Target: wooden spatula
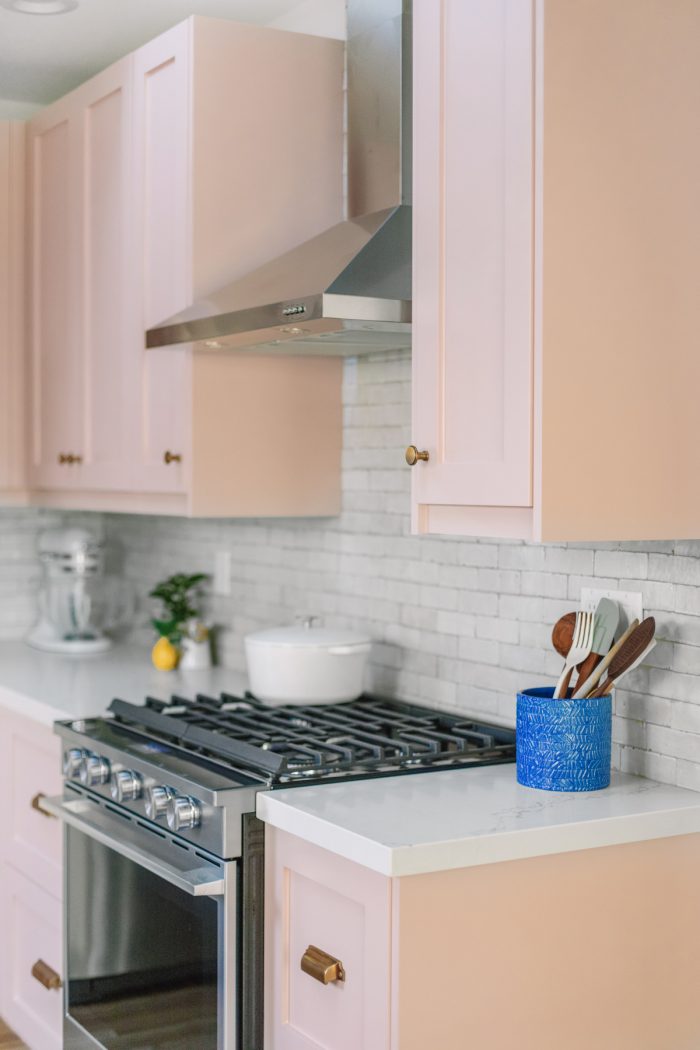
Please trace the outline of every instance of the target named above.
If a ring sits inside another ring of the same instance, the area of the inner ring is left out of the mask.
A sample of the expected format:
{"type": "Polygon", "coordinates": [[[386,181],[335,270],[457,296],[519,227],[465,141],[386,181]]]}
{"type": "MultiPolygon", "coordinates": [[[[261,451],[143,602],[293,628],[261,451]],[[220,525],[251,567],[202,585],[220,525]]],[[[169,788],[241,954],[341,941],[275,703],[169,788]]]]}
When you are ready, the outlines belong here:
{"type": "Polygon", "coordinates": [[[590,696],[600,680],[621,648],[627,641],[630,636],[639,625],[639,620],[635,619],[617,641],[585,682],[580,687],[578,683],[572,699],[579,699],[590,696]]]}
{"type": "Polygon", "coordinates": [[[648,617],[632,631],[626,641],[621,645],[610,663],[606,680],[588,695],[593,698],[606,695],[615,682],[640,662],[651,648],[654,641],[655,627],[655,617],[648,617]]]}

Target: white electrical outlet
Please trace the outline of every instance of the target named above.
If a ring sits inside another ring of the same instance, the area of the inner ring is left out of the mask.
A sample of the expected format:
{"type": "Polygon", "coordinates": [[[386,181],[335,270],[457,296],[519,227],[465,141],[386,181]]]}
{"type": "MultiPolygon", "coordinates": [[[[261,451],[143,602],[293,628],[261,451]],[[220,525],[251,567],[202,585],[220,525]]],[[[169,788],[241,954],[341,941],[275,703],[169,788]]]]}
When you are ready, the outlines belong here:
{"type": "Polygon", "coordinates": [[[625,592],[613,589],[581,588],[581,609],[594,611],[600,599],[605,598],[615,601],[620,607],[621,612],[620,625],[617,632],[618,637],[634,619],[643,620],[643,595],[639,592],[625,592]]]}
{"type": "Polygon", "coordinates": [[[213,579],[213,594],[221,596],[231,596],[231,579],[232,559],[230,551],[221,550],[216,552],[213,579]]]}

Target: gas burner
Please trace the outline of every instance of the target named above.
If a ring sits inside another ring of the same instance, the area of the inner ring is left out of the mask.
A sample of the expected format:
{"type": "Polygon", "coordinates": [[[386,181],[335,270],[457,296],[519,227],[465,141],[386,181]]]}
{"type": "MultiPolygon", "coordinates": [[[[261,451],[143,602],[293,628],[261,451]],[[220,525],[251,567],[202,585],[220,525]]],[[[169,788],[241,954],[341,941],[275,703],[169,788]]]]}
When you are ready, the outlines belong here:
{"type": "Polygon", "coordinates": [[[149,737],[176,744],[181,751],[262,777],[268,786],[332,779],[376,776],[513,761],[515,756],[515,733],[511,730],[395,701],[365,696],[349,703],[307,706],[267,707],[250,695],[237,697],[223,693],[219,698],[200,695],[193,701],[174,695],[170,702],[148,698],[143,707],[115,699],[110,708],[115,721],[149,737]]]}

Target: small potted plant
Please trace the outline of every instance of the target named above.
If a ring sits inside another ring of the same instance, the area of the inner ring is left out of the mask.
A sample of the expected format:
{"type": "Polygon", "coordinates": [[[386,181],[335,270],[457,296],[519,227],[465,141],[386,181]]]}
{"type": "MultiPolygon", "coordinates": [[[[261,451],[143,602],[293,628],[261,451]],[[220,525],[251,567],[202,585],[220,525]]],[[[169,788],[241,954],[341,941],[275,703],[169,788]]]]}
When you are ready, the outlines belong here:
{"type": "Polygon", "coordinates": [[[180,655],[179,647],[188,630],[188,624],[199,617],[200,613],[198,606],[200,584],[207,578],[207,574],[199,573],[189,575],[178,573],[157,584],[150,593],[149,597],[160,600],[162,604],[162,613],[160,618],[153,618],[152,623],[160,637],[152,649],[152,662],[158,670],[172,670],[177,666],[180,655]]]}

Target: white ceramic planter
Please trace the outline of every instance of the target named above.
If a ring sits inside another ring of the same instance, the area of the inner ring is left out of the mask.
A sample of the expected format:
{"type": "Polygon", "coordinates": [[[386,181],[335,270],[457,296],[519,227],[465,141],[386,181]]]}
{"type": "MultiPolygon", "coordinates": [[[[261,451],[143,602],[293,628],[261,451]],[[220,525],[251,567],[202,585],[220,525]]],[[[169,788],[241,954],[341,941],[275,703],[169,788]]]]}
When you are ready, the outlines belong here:
{"type": "Polygon", "coordinates": [[[357,698],[362,692],[365,669],[371,646],[370,638],[351,631],[341,631],[310,626],[297,626],[266,630],[249,635],[245,639],[250,691],[266,704],[316,704],[347,701],[357,698]]]}

